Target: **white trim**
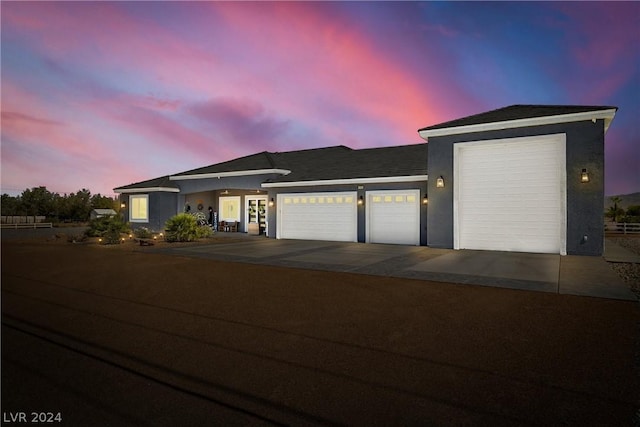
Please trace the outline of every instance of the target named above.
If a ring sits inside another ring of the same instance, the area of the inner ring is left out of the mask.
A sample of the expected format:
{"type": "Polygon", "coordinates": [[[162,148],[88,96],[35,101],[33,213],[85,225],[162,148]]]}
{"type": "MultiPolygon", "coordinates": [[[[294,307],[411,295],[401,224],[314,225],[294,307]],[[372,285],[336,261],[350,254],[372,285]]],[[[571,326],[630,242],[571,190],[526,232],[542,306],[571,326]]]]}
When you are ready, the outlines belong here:
{"type": "Polygon", "coordinates": [[[562,145],[560,152],[559,166],[556,178],[560,184],[561,209],[560,230],[558,230],[560,237],[560,255],[566,255],[567,229],[567,188],[566,165],[566,133],[555,134],[488,140],[472,141],[461,143],[455,143],[453,153],[453,172],[454,176],[453,191],[453,249],[460,250],[460,230],[458,205],[460,194],[459,186],[461,173],[458,160],[460,150],[471,145],[493,144],[500,143],[515,143],[542,139],[548,141],[555,141],[562,145]]]}
{"type": "Polygon", "coordinates": [[[356,184],[385,183],[405,182],[428,181],[428,175],[415,175],[413,176],[385,177],[363,178],[340,179],[328,180],[300,181],[289,182],[267,183],[260,184],[264,188],[295,187],[331,185],[356,184]]]}
{"type": "Polygon", "coordinates": [[[149,187],[147,188],[122,189],[115,188],[114,191],[116,193],[121,193],[125,194],[130,193],[135,193],[158,192],[176,192],[176,193],[180,192],[180,189],[165,187],[149,187]]]}
{"type": "Polygon", "coordinates": [[[605,134],[608,129],[616,113],[616,109],[608,109],[606,110],[585,112],[559,115],[538,117],[503,121],[462,126],[442,128],[429,130],[422,130],[418,132],[421,137],[426,140],[430,137],[434,137],[477,132],[482,132],[524,127],[547,125],[590,120],[605,119],[604,128],[605,134]]]}
{"type": "Polygon", "coordinates": [[[259,169],[255,170],[235,171],[227,172],[207,173],[186,175],[170,176],[169,179],[172,180],[205,179],[216,178],[244,176],[256,175],[269,174],[275,174],[288,175],[292,171],[284,169],[259,169]]]}

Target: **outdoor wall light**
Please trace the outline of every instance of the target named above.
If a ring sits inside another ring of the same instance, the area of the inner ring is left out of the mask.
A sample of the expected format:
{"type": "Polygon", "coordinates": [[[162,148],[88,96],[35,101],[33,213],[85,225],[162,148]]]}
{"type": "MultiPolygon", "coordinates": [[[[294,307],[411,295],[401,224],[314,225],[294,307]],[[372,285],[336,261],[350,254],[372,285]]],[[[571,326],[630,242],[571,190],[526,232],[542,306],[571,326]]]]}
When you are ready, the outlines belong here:
{"type": "Polygon", "coordinates": [[[268,207],[273,207],[275,203],[274,200],[274,198],[271,198],[268,204],[270,206],[268,207]]]}
{"type": "Polygon", "coordinates": [[[120,205],[121,208],[125,208],[126,206],[126,205],[123,201],[120,205]]]}
{"type": "Polygon", "coordinates": [[[588,173],[587,169],[582,169],[581,176],[580,181],[581,179],[581,183],[586,183],[590,181],[589,173],[588,173]]]}
{"type": "Polygon", "coordinates": [[[364,200],[363,196],[360,196],[358,199],[357,203],[360,207],[361,206],[364,204],[364,200]]]}
{"type": "Polygon", "coordinates": [[[444,180],[443,176],[441,176],[437,178],[436,183],[436,188],[444,188],[445,184],[444,185],[444,180]]]}
{"type": "Polygon", "coordinates": [[[422,200],[422,204],[425,205],[429,204],[428,203],[428,198],[426,194],[425,194],[422,200]]]}

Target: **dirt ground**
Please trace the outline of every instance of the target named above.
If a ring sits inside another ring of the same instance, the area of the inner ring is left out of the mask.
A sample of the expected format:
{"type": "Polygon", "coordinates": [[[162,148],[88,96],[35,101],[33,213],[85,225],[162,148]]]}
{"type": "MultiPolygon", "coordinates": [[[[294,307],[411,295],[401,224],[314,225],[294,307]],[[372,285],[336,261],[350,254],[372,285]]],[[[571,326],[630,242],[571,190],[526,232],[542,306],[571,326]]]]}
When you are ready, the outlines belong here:
{"type": "MultiPolygon", "coordinates": [[[[402,425],[632,425],[639,422],[639,304],[632,302],[362,275],[232,263],[157,254],[132,242],[113,246],[68,243],[66,238],[15,239],[2,241],[2,324],[88,355],[183,391],[236,408],[241,425],[283,424],[402,425]]],[[[17,378],[4,373],[29,352],[28,346],[6,345],[3,335],[3,412],[38,395],[27,387],[7,389],[17,378]]],[[[149,409],[150,425],[169,425],[163,408],[155,417],[149,409]]],[[[126,400],[109,402],[118,415],[127,404],[126,400]]],[[[109,385],[115,396],[128,394],[117,383],[109,385]]],[[[67,425],[81,425],[79,421],[67,416],[67,425]]],[[[68,378],[83,376],[80,372],[65,372],[68,378]]],[[[213,239],[207,242],[223,244],[227,239],[213,239]]],[[[182,425],[198,425],[187,417],[182,425]]],[[[130,411],[144,411],[143,402],[130,411]]],[[[69,415],[74,408],[62,408],[69,415]]]]}

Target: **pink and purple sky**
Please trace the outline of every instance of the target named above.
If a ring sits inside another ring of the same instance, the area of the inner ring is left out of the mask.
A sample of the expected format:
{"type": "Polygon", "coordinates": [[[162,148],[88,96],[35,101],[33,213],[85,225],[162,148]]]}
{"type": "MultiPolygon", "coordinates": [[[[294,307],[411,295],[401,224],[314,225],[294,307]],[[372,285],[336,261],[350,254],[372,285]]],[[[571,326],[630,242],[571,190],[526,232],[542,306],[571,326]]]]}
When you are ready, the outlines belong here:
{"type": "Polygon", "coordinates": [[[263,151],[284,151],[336,145],[363,148],[420,143],[419,128],[513,104],[615,105],[620,108],[606,136],[606,195],[640,192],[640,2],[584,2],[504,3],[466,2],[343,3],[109,2],[1,2],[1,9],[2,193],[17,195],[27,188],[44,185],[52,192],[67,193],[86,188],[95,194],[112,195],[114,187],[179,172],[263,151]]]}

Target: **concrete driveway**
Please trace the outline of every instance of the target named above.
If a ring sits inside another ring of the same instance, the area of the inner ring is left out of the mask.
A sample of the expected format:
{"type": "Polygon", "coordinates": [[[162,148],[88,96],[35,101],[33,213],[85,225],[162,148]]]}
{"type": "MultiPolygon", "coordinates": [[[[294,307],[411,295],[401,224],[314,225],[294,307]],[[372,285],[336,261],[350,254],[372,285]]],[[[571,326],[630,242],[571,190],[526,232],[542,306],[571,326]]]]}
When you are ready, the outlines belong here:
{"type": "Polygon", "coordinates": [[[219,239],[216,243],[186,247],[157,249],[161,252],[186,256],[258,264],[396,277],[433,281],[478,285],[636,301],[636,297],[602,257],[572,256],[508,252],[440,249],[411,246],[297,240],[278,240],[233,233],[229,240],[219,239]]]}

